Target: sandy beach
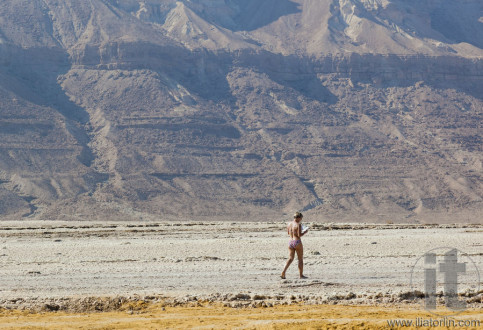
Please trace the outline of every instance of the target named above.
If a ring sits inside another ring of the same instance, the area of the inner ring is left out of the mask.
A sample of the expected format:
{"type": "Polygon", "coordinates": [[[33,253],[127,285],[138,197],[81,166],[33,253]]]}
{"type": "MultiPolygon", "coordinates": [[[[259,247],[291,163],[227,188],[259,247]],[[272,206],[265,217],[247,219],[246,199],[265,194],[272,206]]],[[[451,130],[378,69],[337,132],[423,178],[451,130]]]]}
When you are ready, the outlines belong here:
{"type": "Polygon", "coordinates": [[[423,310],[418,300],[409,293],[422,287],[419,279],[423,271],[417,264],[425,252],[440,247],[453,247],[465,253],[466,272],[459,277],[459,291],[468,304],[468,310],[474,310],[481,317],[481,281],[478,276],[483,264],[481,236],[483,225],[406,225],[338,224],[308,223],[311,232],[303,237],[306,280],[299,279],[296,262],[290,267],[285,280],[279,278],[288,254],[285,223],[195,222],[168,223],[163,222],[130,223],[58,222],[1,222],[0,227],[0,275],[2,279],[0,290],[0,306],[5,313],[1,316],[5,322],[17,312],[53,312],[57,313],[116,312],[129,309],[126,304],[135,304],[140,311],[152,308],[202,308],[207,305],[221,309],[269,308],[286,308],[303,305],[312,308],[337,304],[359,306],[378,306],[423,310]]]}
{"type": "Polygon", "coordinates": [[[195,307],[191,306],[163,307],[160,303],[138,310],[133,310],[126,307],[115,312],[77,313],[54,312],[30,313],[15,311],[0,311],[0,328],[23,329],[230,329],[382,329],[399,328],[438,329],[459,328],[451,324],[459,324],[462,329],[480,329],[483,322],[483,310],[469,310],[451,319],[435,318],[432,314],[418,308],[409,306],[398,307],[329,305],[305,305],[295,304],[287,306],[277,306],[265,308],[247,308],[239,309],[229,308],[214,304],[206,304],[195,307]],[[431,322],[432,326],[424,326],[425,322],[431,322]],[[394,322],[400,322],[398,327],[394,322]]]}

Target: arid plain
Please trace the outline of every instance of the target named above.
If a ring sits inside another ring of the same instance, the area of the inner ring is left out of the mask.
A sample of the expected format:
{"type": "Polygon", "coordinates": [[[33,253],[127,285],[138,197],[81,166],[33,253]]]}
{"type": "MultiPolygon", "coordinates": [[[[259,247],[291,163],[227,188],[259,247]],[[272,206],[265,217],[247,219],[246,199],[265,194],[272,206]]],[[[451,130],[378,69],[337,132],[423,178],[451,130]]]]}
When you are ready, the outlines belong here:
{"type": "Polygon", "coordinates": [[[453,247],[465,253],[460,261],[466,263],[466,272],[459,277],[460,300],[467,300],[468,310],[456,318],[482,319],[482,295],[478,269],[482,269],[481,236],[483,225],[408,225],[334,224],[312,223],[310,232],[304,238],[306,280],[298,280],[296,263],[289,269],[286,281],[279,278],[287,256],[287,240],[284,223],[186,222],[120,222],[116,223],[23,221],[19,222],[2,222],[0,226],[0,256],[2,284],[0,290],[1,321],[4,327],[50,327],[128,328],[137,326],[166,327],[286,327],[328,326],[341,327],[364,325],[377,328],[386,326],[386,319],[432,317],[410,293],[422,289],[420,259],[427,251],[440,247],[453,247]]]}

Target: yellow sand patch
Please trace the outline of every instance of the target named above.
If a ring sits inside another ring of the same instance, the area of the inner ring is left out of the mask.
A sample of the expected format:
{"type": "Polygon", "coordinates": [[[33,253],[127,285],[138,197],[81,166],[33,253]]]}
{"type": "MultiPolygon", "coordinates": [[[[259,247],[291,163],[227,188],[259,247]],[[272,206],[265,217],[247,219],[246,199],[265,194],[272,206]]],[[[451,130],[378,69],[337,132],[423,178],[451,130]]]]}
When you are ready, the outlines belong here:
{"type": "MultiPolygon", "coordinates": [[[[213,304],[200,307],[163,307],[159,305],[148,306],[140,311],[131,310],[115,312],[71,314],[60,312],[54,312],[30,314],[22,311],[0,311],[0,328],[27,329],[158,329],[175,328],[222,329],[233,328],[268,329],[389,329],[388,320],[405,320],[414,322],[432,319],[437,320],[441,319],[417,307],[385,307],[363,306],[321,305],[300,305],[278,306],[267,308],[255,308],[237,309],[225,307],[219,304],[213,304]]],[[[466,329],[478,329],[483,327],[483,310],[468,310],[452,318],[447,319],[472,321],[480,320],[481,326],[466,327],[466,329]]],[[[448,329],[444,327],[430,327],[433,329],[448,329]]],[[[429,327],[419,327],[419,329],[430,329],[429,327]]]]}

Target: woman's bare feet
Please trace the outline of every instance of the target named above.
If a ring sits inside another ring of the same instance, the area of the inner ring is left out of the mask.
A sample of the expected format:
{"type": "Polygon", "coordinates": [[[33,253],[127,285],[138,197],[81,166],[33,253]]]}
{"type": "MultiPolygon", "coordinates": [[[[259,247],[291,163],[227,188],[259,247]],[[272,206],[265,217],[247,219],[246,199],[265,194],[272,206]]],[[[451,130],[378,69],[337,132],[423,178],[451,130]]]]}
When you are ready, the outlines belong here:
{"type": "Polygon", "coordinates": [[[285,275],[283,272],[280,277],[282,278],[280,279],[286,279],[285,275]]]}
{"type": "Polygon", "coordinates": [[[300,279],[307,279],[309,278],[303,275],[302,276],[301,274],[300,279]]]}

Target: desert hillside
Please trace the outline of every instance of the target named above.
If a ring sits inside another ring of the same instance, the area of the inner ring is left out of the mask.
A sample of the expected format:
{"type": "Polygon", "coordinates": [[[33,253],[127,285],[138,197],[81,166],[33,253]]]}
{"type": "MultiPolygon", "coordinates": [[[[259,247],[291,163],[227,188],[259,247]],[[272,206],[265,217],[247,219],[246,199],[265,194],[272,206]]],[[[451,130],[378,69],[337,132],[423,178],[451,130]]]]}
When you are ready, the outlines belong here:
{"type": "Polygon", "coordinates": [[[337,221],[433,223],[483,222],[483,3],[479,0],[444,1],[370,0],[84,0],[2,0],[0,8],[0,219],[133,220],[151,219],[270,220],[286,219],[295,209],[304,212],[313,221],[337,221]]]}

